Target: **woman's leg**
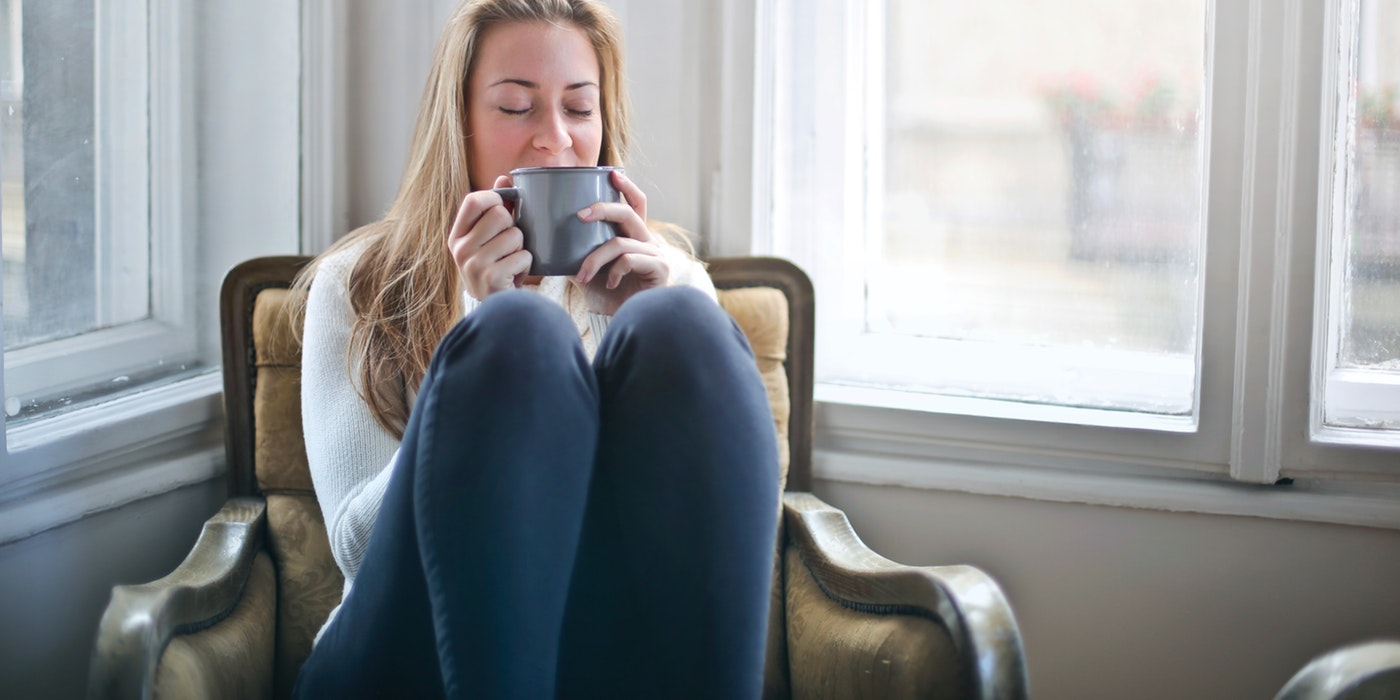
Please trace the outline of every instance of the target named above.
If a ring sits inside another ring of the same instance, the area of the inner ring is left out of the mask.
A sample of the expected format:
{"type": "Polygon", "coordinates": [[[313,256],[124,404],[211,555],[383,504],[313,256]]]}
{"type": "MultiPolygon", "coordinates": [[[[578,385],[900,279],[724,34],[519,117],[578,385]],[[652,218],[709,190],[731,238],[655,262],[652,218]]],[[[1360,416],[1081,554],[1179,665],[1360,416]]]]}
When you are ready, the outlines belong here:
{"type": "MultiPolygon", "coordinates": [[[[385,501],[352,592],[312,657],[325,656],[318,677],[336,674],[344,681],[330,694],[416,696],[429,684],[452,697],[553,697],[562,620],[583,517],[598,428],[596,383],[569,317],[554,304],[526,291],[493,295],[441,341],[418,397],[385,501]],[[421,687],[415,673],[437,678],[421,687]]],[[[322,686],[307,688],[307,695],[321,696],[322,686]]]]}
{"type": "Polygon", "coordinates": [[[601,692],[613,697],[757,697],[760,691],[779,501],[776,436],[766,392],[744,335],[727,313],[698,291],[686,288],[664,288],[643,293],[626,302],[613,320],[595,361],[602,408],[598,455],[561,649],[561,696],[589,697],[601,692]]]}

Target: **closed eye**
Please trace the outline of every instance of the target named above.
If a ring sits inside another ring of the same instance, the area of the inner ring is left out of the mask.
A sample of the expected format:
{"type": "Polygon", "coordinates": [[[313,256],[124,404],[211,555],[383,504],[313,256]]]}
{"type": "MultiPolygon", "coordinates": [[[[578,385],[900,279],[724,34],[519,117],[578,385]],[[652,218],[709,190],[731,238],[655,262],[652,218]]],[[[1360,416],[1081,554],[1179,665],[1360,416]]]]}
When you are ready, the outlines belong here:
{"type": "Polygon", "coordinates": [[[530,111],[528,108],[516,110],[503,107],[499,107],[498,110],[505,114],[516,116],[525,114],[530,111]]]}

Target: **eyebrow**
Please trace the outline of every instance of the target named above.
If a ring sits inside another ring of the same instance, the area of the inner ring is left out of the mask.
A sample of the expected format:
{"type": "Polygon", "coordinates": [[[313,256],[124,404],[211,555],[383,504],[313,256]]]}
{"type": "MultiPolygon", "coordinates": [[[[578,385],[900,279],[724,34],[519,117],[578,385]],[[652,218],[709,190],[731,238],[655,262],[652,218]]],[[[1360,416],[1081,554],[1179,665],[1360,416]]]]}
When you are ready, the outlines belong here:
{"type": "MultiPolygon", "coordinates": [[[[514,78],[506,78],[493,83],[489,87],[493,87],[505,84],[515,84],[530,89],[539,89],[540,86],[534,82],[522,79],[514,78]]],[[[583,81],[567,85],[565,90],[575,90],[591,86],[596,88],[599,87],[597,83],[590,81],[583,81]]]]}

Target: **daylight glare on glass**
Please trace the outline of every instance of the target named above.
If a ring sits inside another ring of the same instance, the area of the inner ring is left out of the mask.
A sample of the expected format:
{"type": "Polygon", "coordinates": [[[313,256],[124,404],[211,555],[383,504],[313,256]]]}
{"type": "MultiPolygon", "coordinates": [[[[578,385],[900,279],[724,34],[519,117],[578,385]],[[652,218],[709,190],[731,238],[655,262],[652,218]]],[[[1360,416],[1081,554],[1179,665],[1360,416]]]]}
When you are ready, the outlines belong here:
{"type": "Polygon", "coordinates": [[[101,325],[97,310],[101,292],[97,277],[96,174],[95,45],[93,41],[95,2],[36,3],[0,0],[0,137],[0,222],[3,226],[5,348],[12,349],[79,334],[101,325]]]}
{"type": "Polygon", "coordinates": [[[1348,123],[1346,160],[1338,165],[1349,170],[1344,219],[1345,272],[1343,288],[1339,367],[1400,372],[1400,0],[1368,0],[1359,3],[1353,80],[1349,86],[1354,102],[1349,110],[1354,117],[1348,123]]]}
{"type": "Polygon", "coordinates": [[[21,3],[16,0],[0,0],[0,79],[0,257],[3,261],[3,304],[7,343],[10,335],[19,333],[18,328],[28,314],[24,271],[25,231],[23,127],[24,123],[22,94],[23,74],[21,31],[19,19],[21,3]]]}
{"type": "Polygon", "coordinates": [[[967,2],[960,0],[890,0],[887,18],[882,228],[873,233],[867,281],[867,323],[873,332],[1033,346],[1094,347],[1190,357],[1196,350],[1202,211],[1203,86],[1205,71],[1205,2],[1097,0],[967,2]]]}

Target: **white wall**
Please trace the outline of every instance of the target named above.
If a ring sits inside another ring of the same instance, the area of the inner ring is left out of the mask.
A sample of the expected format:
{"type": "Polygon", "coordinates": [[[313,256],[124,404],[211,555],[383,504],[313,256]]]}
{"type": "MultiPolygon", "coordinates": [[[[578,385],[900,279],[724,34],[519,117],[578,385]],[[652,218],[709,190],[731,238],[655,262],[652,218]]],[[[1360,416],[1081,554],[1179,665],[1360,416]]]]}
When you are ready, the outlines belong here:
{"type": "Polygon", "coordinates": [[[438,2],[405,3],[382,0],[350,0],[345,5],[348,38],[346,52],[346,124],[348,139],[346,156],[349,222],[351,229],[379,219],[392,203],[402,171],[433,48],[446,11],[438,2]]]}
{"type": "Polygon", "coordinates": [[[674,222],[694,232],[701,232],[702,188],[701,150],[707,143],[702,127],[700,62],[696,59],[703,47],[703,31],[712,3],[657,2],[653,0],[610,0],[624,26],[626,40],[625,55],[636,140],[627,167],[648,197],[649,214],[652,218],[674,222]]]}
{"type": "Polygon", "coordinates": [[[222,479],[165,494],[61,527],[0,548],[0,689],[0,696],[17,699],[84,698],[89,664],[97,626],[113,585],[146,582],[162,577],[181,561],[196,539],[201,525],[223,502],[227,493],[222,479]]]}
{"type": "Polygon", "coordinates": [[[1271,698],[1308,659],[1337,646],[1377,636],[1400,637],[1400,532],[1253,518],[1159,512],[864,485],[817,480],[816,493],[845,511],[865,543],[894,560],[917,565],[973,564],[997,578],[1016,612],[1029,664],[1032,696],[1038,699],[1271,698]]]}

